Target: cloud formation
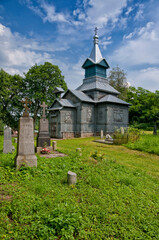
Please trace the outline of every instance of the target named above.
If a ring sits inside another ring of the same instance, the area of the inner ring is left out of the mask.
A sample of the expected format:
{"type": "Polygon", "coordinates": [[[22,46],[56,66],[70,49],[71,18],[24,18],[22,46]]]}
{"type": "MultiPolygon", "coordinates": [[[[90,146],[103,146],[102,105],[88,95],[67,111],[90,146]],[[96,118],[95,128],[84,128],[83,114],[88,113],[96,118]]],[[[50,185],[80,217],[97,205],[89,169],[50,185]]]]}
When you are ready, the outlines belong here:
{"type": "Polygon", "coordinates": [[[159,49],[159,30],[157,26],[152,22],[149,22],[143,27],[135,30],[135,32],[130,33],[126,36],[124,36],[124,38],[123,45],[117,49],[114,53],[111,60],[115,60],[123,65],[129,66],[133,65],[133,66],[137,65],[148,64],[158,64],[159,62],[159,51],[156,50],[159,49]]]}

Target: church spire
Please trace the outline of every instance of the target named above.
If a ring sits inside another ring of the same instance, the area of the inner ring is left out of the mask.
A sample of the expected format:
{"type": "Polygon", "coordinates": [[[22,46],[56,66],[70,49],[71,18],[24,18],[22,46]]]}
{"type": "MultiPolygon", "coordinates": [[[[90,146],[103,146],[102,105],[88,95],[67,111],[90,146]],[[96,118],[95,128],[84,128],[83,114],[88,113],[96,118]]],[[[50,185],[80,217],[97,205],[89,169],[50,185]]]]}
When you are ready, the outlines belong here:
{"type": "Polygon", "coordinates": [[[99,42],[97,32],[98,28],[96,27],[94,31],[95,31],[95,34],[93,38],[94,40],[94,45],[89,58],[92,59],[96,64],[98,62],[103,58],[99,48],[98,43],[99,42]]]}

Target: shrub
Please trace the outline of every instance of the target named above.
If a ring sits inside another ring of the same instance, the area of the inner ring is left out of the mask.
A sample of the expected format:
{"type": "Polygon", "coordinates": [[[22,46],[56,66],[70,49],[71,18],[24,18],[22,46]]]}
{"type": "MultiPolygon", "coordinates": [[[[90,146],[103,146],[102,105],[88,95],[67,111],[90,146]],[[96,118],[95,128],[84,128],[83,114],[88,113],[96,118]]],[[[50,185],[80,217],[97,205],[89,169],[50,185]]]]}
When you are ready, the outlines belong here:
{"type": "Polygon", "coordinates": [[[140,136],[140,130],[135,128],[130,127],[128,128],[123,128],[123,131],[122,128],[116,129],[113,135],[114,143],[114,144],[121,145],[119,144],[124,144],[130,142],[134,142],[138,140],[140,136]]]}

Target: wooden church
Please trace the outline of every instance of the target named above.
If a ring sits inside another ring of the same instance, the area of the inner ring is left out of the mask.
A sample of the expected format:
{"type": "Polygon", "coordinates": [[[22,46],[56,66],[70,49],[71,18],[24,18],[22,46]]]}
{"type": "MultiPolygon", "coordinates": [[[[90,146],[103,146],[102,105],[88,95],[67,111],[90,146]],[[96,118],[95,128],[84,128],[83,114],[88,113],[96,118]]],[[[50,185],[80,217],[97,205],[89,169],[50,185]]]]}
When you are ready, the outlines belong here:
{"type": "MultiPolygon", "coordinates": [[[[95,32],[93,49],[92,50],[89,58],[87,58],[82,66],[85,70],[85,77],[82,84],[75,90],[68,89],[63,95],[62,97],[56,98],[49,110],[49,120],[50,136],[53,138],[62,138],[87,137],[97,135],[99,135],[101,130],[103,130],[104,134],[108,133],[112,133],[117,128],[124,127],[128,127],[128,112],[129,104],[126,102],[118,98],[119,92],[109,85],[107,78],[107,70],[109,66],[105,58],[103,58],[100,50],[98,44],[98,40],[97,29],[95,32]]],[[[55,93],[62,95],[63,90],[59,88],[55,88],[55,93]]]]}

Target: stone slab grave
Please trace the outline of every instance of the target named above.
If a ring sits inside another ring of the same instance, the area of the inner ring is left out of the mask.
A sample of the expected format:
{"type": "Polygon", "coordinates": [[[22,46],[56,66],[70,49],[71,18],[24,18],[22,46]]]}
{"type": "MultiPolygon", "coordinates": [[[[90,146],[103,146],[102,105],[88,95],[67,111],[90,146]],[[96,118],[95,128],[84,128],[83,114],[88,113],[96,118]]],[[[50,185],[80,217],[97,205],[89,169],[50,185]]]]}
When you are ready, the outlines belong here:
{"type": "Polygon", "coordinates": [[[12,153],[13,149],[14,150],[12,145],[12,141],[11,128],[9,126],[5,126],[4,129],[4,134],[3,149],[3,153],[12,153]]]}
{"type": "Polygon", "coordinates": [[[43,114],[41,119],[40,120],[39,132],[37,140],[37,153],[40,153],[42,149],[42,148],[47,147],[50,151],[54,151],[53,150],[52,146],[50,146],[50,142],[49,127],[49,123],[47,118],[46,117],[45,113],[45,109],[47,106],[44,101],[43,104],[41,106],[43,109],[43,114]]]}
{"type": "Polygon", "coordinates": [[[55,151],[53,152],[55,153],[47,154],[40,154],[40,157],[50,158],[63,157],[67,156],[68,155],[55,151]]]}
{"type": "Polygon", "coordinates": [[[27,105],[30,104],[31,104],[31,101],[30,103],[26,97],[25,101],[22,102],[24,105],[25,110],[22,117],[20,118],[19,123],[18,137],[17,150],[17,155],[15,160],[16,168],[18,169],[23,165],[31,167],[37,167],[37,157],[35,156],[34,139],[34,133],[33,120],[30,116],[29,118],[28,108],[29,109],[27,105]]]}
{"type": "Polygon", "coordinates": [[[114,141],[112,137],[108,134],[107,134],[105,139],[94,140],[96,141],[94,142],[97,142],[107,144],[113,144],[113,140],[114,141]]]}

